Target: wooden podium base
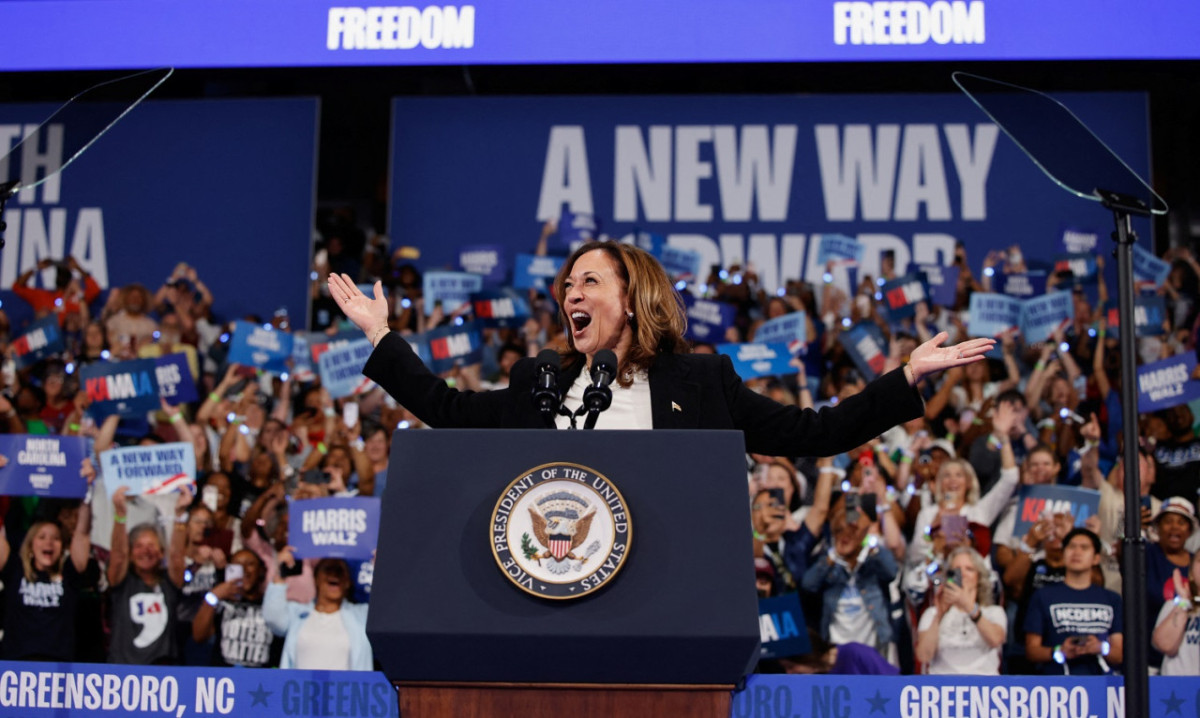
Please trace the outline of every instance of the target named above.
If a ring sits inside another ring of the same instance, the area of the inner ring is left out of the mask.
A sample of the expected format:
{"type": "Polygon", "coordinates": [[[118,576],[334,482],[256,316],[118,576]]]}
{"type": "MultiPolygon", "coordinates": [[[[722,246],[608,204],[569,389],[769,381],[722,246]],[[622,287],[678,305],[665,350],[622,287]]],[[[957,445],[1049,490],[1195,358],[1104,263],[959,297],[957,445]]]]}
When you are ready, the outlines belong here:
{"type": "Polygon", "coordinates": [[[637,718],[641,716],[687,716],[691,718],[729,718],[733,685],[551,684],[493,683],[447,683],[395,682],[399,692],[400,715],[406,718],[504,718],[515,716],[526,718],[581,718],[618,716],[622,718],[637,718]]]}

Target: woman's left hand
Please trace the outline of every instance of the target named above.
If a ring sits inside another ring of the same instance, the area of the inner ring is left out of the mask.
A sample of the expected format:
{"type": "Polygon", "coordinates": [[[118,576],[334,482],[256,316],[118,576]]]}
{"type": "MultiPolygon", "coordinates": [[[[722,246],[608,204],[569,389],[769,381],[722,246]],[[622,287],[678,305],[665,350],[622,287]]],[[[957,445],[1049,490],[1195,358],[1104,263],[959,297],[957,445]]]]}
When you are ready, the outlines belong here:
{"type": "Polygon", "coordinates": [[[979,338],[971,339],[952,346],[941,346],[948,338],[948,333],[944,331],[938,334],[912,351],[909,362],[913,375],[914,383],[932,374],[952,367],[961,366],[983,360],[985,354],[995,346],[995,338],[979,338]]]}

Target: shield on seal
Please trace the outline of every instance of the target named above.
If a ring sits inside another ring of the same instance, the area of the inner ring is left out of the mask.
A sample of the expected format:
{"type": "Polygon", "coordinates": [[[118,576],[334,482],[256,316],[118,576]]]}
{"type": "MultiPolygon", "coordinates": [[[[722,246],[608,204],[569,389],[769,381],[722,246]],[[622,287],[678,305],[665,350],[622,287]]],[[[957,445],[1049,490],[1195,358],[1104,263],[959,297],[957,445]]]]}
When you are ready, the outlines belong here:
{"type": "Polygon", "coordinates": [[[556,560],[561,561],[571,549],[572,537],[568,535],[563,535],[553,535],[549,536],[549,548],[556,560]]]}

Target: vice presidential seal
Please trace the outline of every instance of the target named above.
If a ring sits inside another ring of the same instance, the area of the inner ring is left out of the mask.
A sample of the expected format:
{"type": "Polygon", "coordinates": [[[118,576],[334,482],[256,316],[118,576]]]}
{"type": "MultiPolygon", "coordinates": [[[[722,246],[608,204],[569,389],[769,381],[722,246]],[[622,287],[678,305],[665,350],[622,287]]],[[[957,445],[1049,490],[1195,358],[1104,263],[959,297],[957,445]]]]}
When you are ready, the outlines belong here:
{"type": "Polygon", "coordinates": [[[549,599],[571,599],[587,595],[611,581],[624,564],[630,543],[631,523],[627,507],[621,494],[606,477],[587,467],[569,463],[551,463],[533,469],[511,482],[500,497],[492,514],[491,539],[493,553],[501,570],[520,590],[549,599]]]}

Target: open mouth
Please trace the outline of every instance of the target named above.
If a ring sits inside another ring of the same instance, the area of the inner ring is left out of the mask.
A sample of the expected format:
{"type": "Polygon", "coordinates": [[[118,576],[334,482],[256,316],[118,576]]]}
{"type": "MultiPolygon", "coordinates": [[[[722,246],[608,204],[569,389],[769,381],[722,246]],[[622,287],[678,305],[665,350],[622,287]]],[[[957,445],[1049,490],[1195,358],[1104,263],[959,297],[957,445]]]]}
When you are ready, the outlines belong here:
{"type": "Polygon", "coordinates": [[[577,334],[581,333],[592,321],[592,317],[585,312],[577,310],[571,313],[570,317],[573,327],[574,333],[577,334]]]}

